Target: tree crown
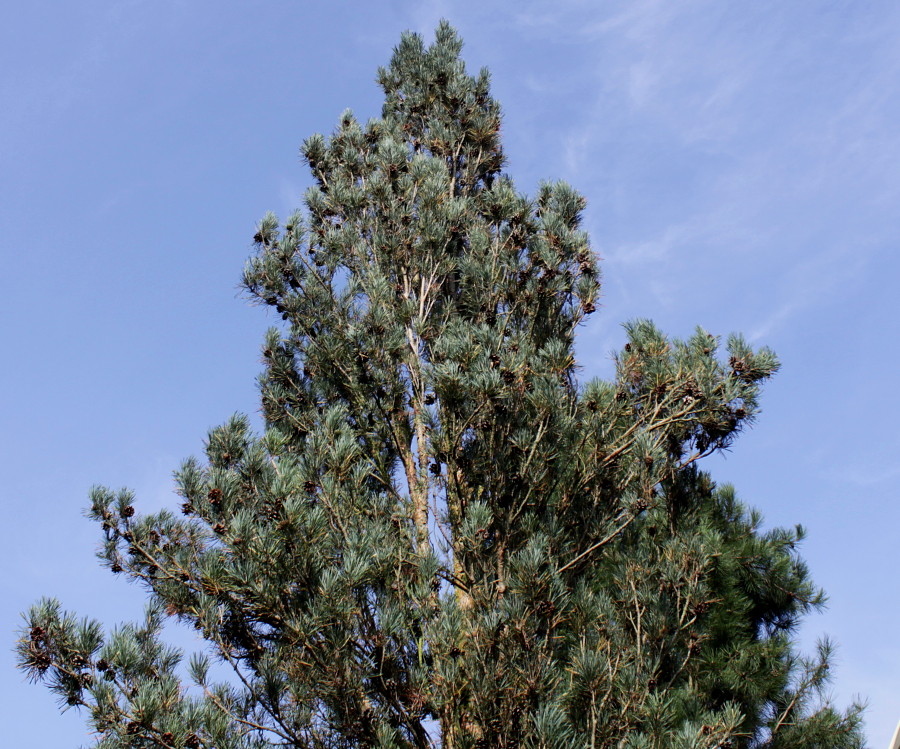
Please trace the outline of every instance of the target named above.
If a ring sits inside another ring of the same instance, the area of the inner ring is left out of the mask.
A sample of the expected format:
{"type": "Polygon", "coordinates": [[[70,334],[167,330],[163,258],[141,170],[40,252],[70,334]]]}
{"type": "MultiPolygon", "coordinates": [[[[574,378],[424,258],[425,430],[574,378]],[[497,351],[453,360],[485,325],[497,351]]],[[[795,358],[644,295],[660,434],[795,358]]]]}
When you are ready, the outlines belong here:
{"type": "Polygon", "coordinates": [[[259,223],[243,283],[253,299],[276,310],[285,322],[266,336],[260,385],[265,432],[257,437],[240,415],[208,434],[205,462],[189,458],[175,475],[183,514],[136,515],[130,492],[94,489],[90,514],[103,527],[103,563],[145,585],[151,600],[146,621],[104,635],[98,623],[76,619],[48,600],[32,609],[18,646],[21,668],[50,685],[68,704],[87,706],[99,747],[587,747],[859,747],[859,708],[841,714],[822,698],[830,650],[826,642],[814,659],[797,655],[791,636],[800,617],[823,603],[795,549],[803,529],[762,531],[761,519],[698,467],[702,458],[727,447],[758,412],[759,387],[779,366],[774,355],[731,335],[721,356],[719,339],[699,329],[688,341],[670,340],[648,321],[630,322],[613,381],[578,382],[573,347],[576,327],[596,309],[600,275],[580,218],[586,201],[566,183],[544,183],[534,198],[521,195],[503,169],[499,105],[490,97],[488,72],[470,76],[460,58],[461,41],[442,23],[431,46],[406,33],[377,80],[386,95],[381,117],[362,124],[346,111],[331,137],[311,136],[301,150],[316,183],[284,226],[270,213],[259,223]],[[181,687],[180,653],[161,644],[160,628],[168,615],[197,627],[235,677],[221,684],[210,681],[206,656],[193,656],[181,687]]]}

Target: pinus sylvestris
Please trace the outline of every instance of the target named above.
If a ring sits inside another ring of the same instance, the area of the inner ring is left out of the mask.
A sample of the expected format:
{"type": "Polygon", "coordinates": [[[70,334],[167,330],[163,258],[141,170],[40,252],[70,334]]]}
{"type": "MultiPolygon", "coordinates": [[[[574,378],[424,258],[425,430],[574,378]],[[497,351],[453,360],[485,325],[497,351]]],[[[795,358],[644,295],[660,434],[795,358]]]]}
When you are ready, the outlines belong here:
{"type": "Polygon", "coordinates": [[[102,526],[105,565],[145,586],[150,600],[145,621],[104,632],[99,624],[67,613],[47,599],[31,609],[17,646],[20,667],[71,705],[83,706],[98,747],[239,748],[288,747],[601,748],[860,747],[860,708],[839,712],[824,697],[830,647],[805,658],[791,639],[800,617],[823,603],[795,549],[803,529],[762,531],[760,517],[700,469],[700,459],[728,446],[757,413],[760,385],[778,368],[775,356],[732,335],[725,346],[701,329],[687,341],[668,339],[648,321],[631,322],[613,381],[578,382],[572,344],[577,326],[596,309],[600,274],[580,219],[586,201],[566,183],[545,183],[532,198],[519,193],[504,169],[499,105],[490,95],[488,73],[466,74],[456,32],[441,23],[432,46],[407,33],[378,77],[385,96],[382,117],[363,123],[346,111],[330,139],[314,134],[301,148],[316,184],[283,225],[270,213],[259,223],[243,284],[253,299],[276,310],[284,322],[265,337],[260,385],[265,432],[257,436],[241,415],[208,433],[205,462],[189,458],[175,474],[182,511],[138,515],[130,491],[93,490],[90,516],[102,526]],[[187,661],[159,639],[167,616],[197,628],[210,645],[187,661]],[[223,684],[208,676],[210,656],[233,669],[223,684]]]}

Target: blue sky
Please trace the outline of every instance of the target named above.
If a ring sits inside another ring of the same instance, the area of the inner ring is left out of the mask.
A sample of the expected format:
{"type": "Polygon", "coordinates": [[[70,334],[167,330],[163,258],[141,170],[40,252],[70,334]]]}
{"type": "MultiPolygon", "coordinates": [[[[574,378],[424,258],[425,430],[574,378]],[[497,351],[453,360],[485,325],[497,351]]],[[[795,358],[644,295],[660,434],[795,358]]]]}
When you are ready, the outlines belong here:
{"type": "Polygon", "coordinates": [[[345,106],[364,119],[381,109],[374,75],[405,28],[428,34],[443,16],[461,31],[470,68],[490,67],[503,112],[509,174],[529,193],[544,178],[566,178],[588,197],[587,227],[604,264],[604,307],[581,332],[577,351],[586,376],[611,373],[610,351],[623,342],[622,320],[649,316],[671,335],[685,336],[698,324],[719,335],[736,330],[777,350],[784,367],[765,392],[763,416],[728,455],[707,464],[718,480],[729,482],[774,525],[805,524],[810,531],[803,555],[831,599],[827,613],[809,618],[801,636],[808,644],[826,632],[838,642],[835,699],[869,696],[868,731],[872,747],[885,747],[900,713],[899,601],[893,538],[900,523],[895,487],[900,476],[898,381],[900,194],[900,4],[865,0],[799,3],[647,0],[532,2],[208,2],[204,0],[85,0],[75,3],[33,1],[0,5],[0,257],[6,282],[0,305],[4,429],[0,435],[0,551],[4,573],[0,582],[0,694],[7,745],[37,747],[90,744],[80,715],[59,716],[52,697],[16,673],[10,649],[19,613],[41,595],[57,595],[66,607],[114,623],[139,614],[140,591],[100,570],[93,557],[98,535],[82,514],[90,485],[131,486],[146,511],[173,504],[171,473],[183,457],[200,452],[205,431],[237,410],[257,414],[255,378],[262,332],[274,319],[242,302],[236,286],[256,222],[268,208],[286,216],[308,183],[296,153],[306,135],[331,130],[345,106]]]}

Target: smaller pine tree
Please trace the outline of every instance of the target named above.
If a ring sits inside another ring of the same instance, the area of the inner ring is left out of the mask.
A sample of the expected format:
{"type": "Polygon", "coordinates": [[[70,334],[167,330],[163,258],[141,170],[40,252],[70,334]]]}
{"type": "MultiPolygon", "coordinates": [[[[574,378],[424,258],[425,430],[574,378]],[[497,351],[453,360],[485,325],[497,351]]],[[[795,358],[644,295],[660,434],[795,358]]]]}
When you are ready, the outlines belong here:
{"type": "Polygon", "coordinates": [[[20,667],[71,705],[84,707],[99,748],[234,749],[303,748],[585,749],[854,749],[862,746],[859,705],[840,712],[826,698],[831,647],[826,641],[811,658],[799,654],[793,639],[799,620],[824,602],[796,551],[803,529],[763,531],[761,518],[699,467],[704,457],[727,448],[757,414],[760,386],[779,366],[769,349],[753,350],[737,335],[722,343],[701,329],[686,341],[669,339],[646,320],[630,323],[613,380],[578,383],[573,348],[576,327],[596,309],[600,272],[580,223],[585,199],[564,183],[543,184],[534,199],[520,194],[503,170],[499,107],[490,95],[488,74],[467,75],[455,32],[442,23],[432,46],[407,33],[378,78],[386,96],[381,118],[362,123],[346,111],[332,137],[312,136],[302,148],[316,184],[283,226],[270,214],[259,224],[243,283],[251,296],[280,315],[284,324],[266,335],[260,386],[265,432],[258,437],[240,415],[208,433],[205,462],[189,458],[175,475],[182,511],[138,516],[130,491],[93,490],[90,516],[102,526],[104,564],[145,587],[151,600],[145,621],[105,632],[96,621],[78,619],[48,599],[31,609],[17,647],[20,667]],[[193,626],[208,640],[210,650],[187,661],[159,637],[167,616],[193,626]],[[233,677],[220,683],[210,678],[210,656],[230,668],[233,677]]]}

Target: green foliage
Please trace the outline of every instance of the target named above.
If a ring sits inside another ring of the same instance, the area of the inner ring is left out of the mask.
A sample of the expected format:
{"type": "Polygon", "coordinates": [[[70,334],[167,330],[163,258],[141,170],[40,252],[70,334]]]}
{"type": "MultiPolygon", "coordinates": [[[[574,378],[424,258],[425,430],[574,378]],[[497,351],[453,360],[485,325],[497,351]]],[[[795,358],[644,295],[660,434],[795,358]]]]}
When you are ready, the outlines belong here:
{"type": "Polygon", "coordinates": [[[839,713],[826,699],[830,645],[805,659],[791,640],[800,618],[824,601],[795,550],[803,529],[762,531],[760,518],[698,468],[701,458],[728,447],[757,414],[760,385],[778,369],[774,355],[733,336],[725,344],[700,329],[687,341],[669,340],[647,320],[630,323],[614,380],[577,383],[573,353],[575,327],[595,309],[600,274],[579,220],[585,200],[565,183],[544,184],[533,199],[518,193],[502,169],[499,105],[490,97],[488,74],[467,75],[456,34],[442,23],[431,47],[407,33],[378,79],[386,95],[382,116],[362,124],[346,111],[332,137],[312,136],[302,148],[316,184],[283,227],[271,213],[260,222],[243,282],[251,297],[279,312],[285,324],[266,335],[260,386],[266,432],[257,437],[240,415],[209,433],[205,462],[188,459],[176,474],[183,514],[135,515],[131,493],[94,489],[90,515],[104,529],[103,563],[144,585],[152,599],[145,622],[104,634],[97,622],[79,621],[48,600],[31,609],[17,649],[21,667],[71,705],[86,707],[99,747],[325,747],[565,748],[860,747],[860,707],[839,713]],[[208,655],[195,655],[186,663],[159,639],[163,619],[171,616],[203,632],[213,657],[233,669],[226,683],[211,682],[208,655]]]}

